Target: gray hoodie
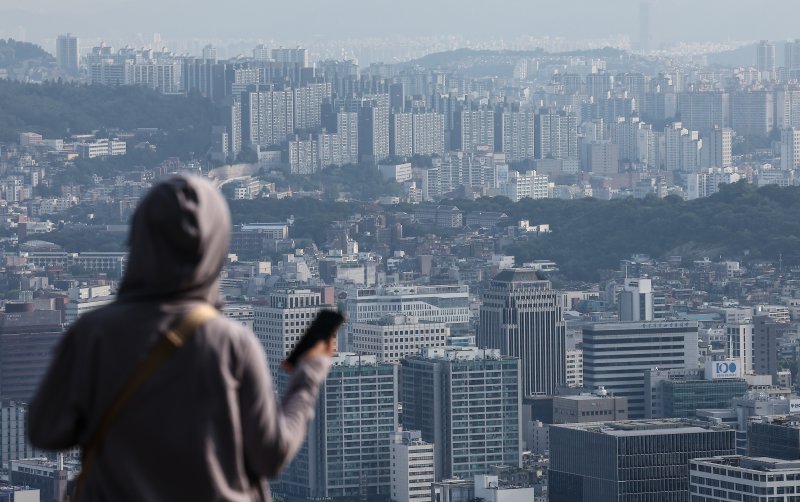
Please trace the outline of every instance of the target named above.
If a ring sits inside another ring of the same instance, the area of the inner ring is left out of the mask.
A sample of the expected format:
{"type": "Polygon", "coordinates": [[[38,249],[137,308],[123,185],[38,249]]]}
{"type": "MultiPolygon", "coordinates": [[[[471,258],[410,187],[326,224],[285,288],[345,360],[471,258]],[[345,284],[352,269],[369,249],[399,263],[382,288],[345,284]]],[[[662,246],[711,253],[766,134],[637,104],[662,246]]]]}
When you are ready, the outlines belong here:
{"type": "MultiPolygon", "coordinates": [[[[83,500],[173,501],[178,500],[270,500],[265,479],[275,477],[300,448],[313,413],[318,390],[331,364],[326,357],[303,362],[294,370],[284,398],[277,400],[263,349],[250,331],[220,315],[204,325],[132,397],[111,428],[87,476],[83,500]]],[[[133,218],[128,266],[115,303],[84,315],[67,331],[29,409],[30,441],[37,447],[54,450],[85,444],[115,396],[165,330],[201,301],[219,305],[218,277],[227,255],[231,219],[224,199],[208,181],[194,176],[177,176],[157,184],[142,200],[133,218]]]]}

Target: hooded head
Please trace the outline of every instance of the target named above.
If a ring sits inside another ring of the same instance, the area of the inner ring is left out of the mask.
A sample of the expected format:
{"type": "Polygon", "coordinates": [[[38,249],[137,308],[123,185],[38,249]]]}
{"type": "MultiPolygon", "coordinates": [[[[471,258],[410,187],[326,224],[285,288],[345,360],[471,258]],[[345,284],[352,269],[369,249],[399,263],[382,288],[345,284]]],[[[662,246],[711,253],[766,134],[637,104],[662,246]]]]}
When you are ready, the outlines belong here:
{"type": "Polygon", "coordinates": [[[230,234],[230,216],[227,204],[221,194],[208,180],[196,176],[178,175],[159,182],[141,200],[133,216],[130,237],[130,251],[127,268],[119,292],[119,299],[173,300],[182,299],[203,300],[219,306],[218,278],[227,256],[230,234]]]}

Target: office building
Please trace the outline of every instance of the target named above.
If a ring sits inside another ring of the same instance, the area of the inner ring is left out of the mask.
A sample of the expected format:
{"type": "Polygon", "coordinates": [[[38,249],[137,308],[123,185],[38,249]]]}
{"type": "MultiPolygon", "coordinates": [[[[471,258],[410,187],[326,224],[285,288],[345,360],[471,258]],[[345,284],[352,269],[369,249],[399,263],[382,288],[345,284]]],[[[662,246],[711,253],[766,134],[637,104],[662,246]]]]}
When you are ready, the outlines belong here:
{"type": "Polygon", "coordinates": [[[448,479],[435,482],[431,487],[430,500],[434,502],[473,502],[475,499],[474,483],[472,479],[456,479],[448,479]]]}
{"type": "Polygon", "coordinates": [[[583,387],[583,351],[580,349],[566,349],[566,378],[565,382],[568,387],[573,388],[578,388],[583,387]]]}
{"type": "Polygon", "coordinates": [[[434,455],[434,445],[423,440],[420,431],[399,431],[391,434],[391,461],[390,465],[391,479],[391,500],[395,501],[422,502],[430,502],[431,486],[435,480],[434,455]]]}
{"type": "Polygon", "coordinates": [[[504,270],[493,278],[483,297],[476,339],[478,346],[497,349],[504,355],[520,358],[523,395],[552,394],[556,387],[566,383],[566,367],[565,328],[559,294],[540,273],[532,269],[517,268],[504,270]]]}
{"type": "Polygon", "coordinates": [[[579,423],[628,420],[628,413],[627,398],[610,396],[604,389],[600,389],[591,394],[555,396],[552,398],[553,414],[553,424],[572,423],[579,423]]]}
{"type": "Polygon", "coordinates": [[[61,311],[51,310],[34,312],[32,304],[15,304],[13,311],[8,304],[4,313],[0,313],[0,399],[22,402],[30,402],[51,361],[53,350],[62,337],[61,311]]]}
{"type": "Polygon", "coordinates": [[[280,364],[292,350],[320,310],[331,307],[325,304],[321,292],[308,289],[281,289],[272,291],[266,303],[255,305],[253,326],[255,334],[265,350],[270,370],[275,374],[282,375],[280,364]]]}
{"type": "Polygon", "coordinates": [[[316,499],[328,497],[333,499],[362,498],[369,500],[387,500],[391,490],[391,444],[388,438],[398,429],[398,365],[378,363],[375,357],[341,352],[333,356],[333,365],[320,391],[316,407],[315,418],[310,427],[306,443],[280,480],[277,488],[293,499],[316,499]]]}
{"type": "Polygon", "coordinates": [[[501,355],[499,350],[470,347],[423,348],[418,355],[401,360],[401,400],[403,404],[404,428],[421,431],[422,439],[435,445],[435,472],[438,479],[456,477],[467,478],[477,474],[488,474],[492,465],[521,466],[521,393],[519,359],[501,355]]]}
{"type": "Polygon", "coordinates": [[[583,331],[583,354],[584,386],[589,389],[603,387],[615,396],[628,398],[629,418],[645,418],[645,402],[644,371],[655,368],[664,370],[697,368],[698,361],[698,326],[696,321],[648,321],[644,322],[614,322],[589,324],[583,331]]]}
{"type": "Polygon", "coordinates": [[[756,458],[736,455],[707,458],[698,458],[690,460],[689,471],[690,479],[689,494],[691,502],[720,502],[754,500],[767,500],[779,502],[788,502],[800,499],[800,462],[763,457],[756,458]]]}
{"type": "Polygon", "coordinates": [[[68,73],[74,76],[78,76],[79,66],[79,39],[71,34],[58,35],[56,42],[56,60],[59,67],[63,69],[68,73]]]}
{"type": "MultiPolygon", "coordinates": [[[[420,286],[383,285],[372,288],[357,288],[346,291],[346,309],[348,321],[348,340],[352,338],[352,327],[359,323],[375,322],[388,315],[402,315],[417,319],[420,322],[446,323],[451,329],[457,327],[466,327],[470,320],[470,311],[469,288],[464,285],[442,285],[420,286]]],[[[345,350],[350,350],[350,341],[340,339],[339,344],[344,343],[345,350]]]]}
{"type": "MultiPolygon", "coordinates": [[[[762,421],[749,421],[747,426],[748,446],[748,455],[755,457],[769,457],[786,460],[800,460],[800,415],[788,415],[784,412],[782,416],[763,416],[762,421]]],[[[800,401],[795,400],[794,407],[800,411],[800,401]]]]}
{"type": "Polygon", "coordinates": [[[671,370],[653,369],[645,370],[644,382],[645,398],[645,418],[693,418],[699,409],[717,409],[730,408],[734,398],[744,396],[748,390],[748,385],[742,376],[738,361],[734,360],[708,361],[706,369],[675,369],[671,370]]]}
{"type": "Polygon", "coordinates": [[[49,460],[42,457],[14,460],[10,461],[8,476],[10,484],[20,486],[26,486],[32,489],[39,490],[39,500],[51,502],[66,500],[71,483],[76,479],[80,470],[80,463],[76,460],[64,460],[63,455],[59,453],[57,460],[49,460]]]}
{"type": "Polygon", "coordinates": [[[726,357],[737,360],[741,363],[741,367],[744,374],[749,374],[753,372],[753,334],[754,326],[751,318],[745,318],[734,322],[726,323],[724,327],[724,333],[726,340],[726,357]]]}
{"type": "Polygon", "coordinates": [[[620,293],[618,298],[619,310],[619,321],[649,321],[653,320],[653,299],[652,280],[644,278],[626,278],[623,285],[623,289],[620,293]]]}
{"type": "Polygon", "coordinates": [[[778,341],[786,326],[775,321],[769,315],[761,314],[753,317],[753,370],[756,375],[771,375],[773,378],[773,384],[778,384],[777,379],[780,368],[778,361],[778,341]]]}
{"type": "Polygon", "coordinates": [[[703,426],[676,420],[650,420],[576,424],[551,425],[550,433],[549,501],[554,502],[576,502],[650,500],[688,500],[689,480],[689,459],[722,455],[733,455],[736,451],[734,430],[725,426],[703,426]]]}
{"type": "Polygon", "coordinates": [[[381,362],[398,363],[401,359],[418,353],[420,348],[429,347],[445,347],[450,331],[447,323],[431,322],[421,322],[416,318],[400,315],[386,316],[380,320],[361,323],[353,323],[349,328],[352,334],[353,351],[357,353],[373,355],[381,362]]]}
{"type": "Polygon", "coordinates": [[[45,452],[35,448],[29,443],[27,435],[27,414],[28,408],[26,404],[19,402],[5,400],[0,402],[0,470],[8,470],[10,461],[15,460],[40,456],[45,452]]]}

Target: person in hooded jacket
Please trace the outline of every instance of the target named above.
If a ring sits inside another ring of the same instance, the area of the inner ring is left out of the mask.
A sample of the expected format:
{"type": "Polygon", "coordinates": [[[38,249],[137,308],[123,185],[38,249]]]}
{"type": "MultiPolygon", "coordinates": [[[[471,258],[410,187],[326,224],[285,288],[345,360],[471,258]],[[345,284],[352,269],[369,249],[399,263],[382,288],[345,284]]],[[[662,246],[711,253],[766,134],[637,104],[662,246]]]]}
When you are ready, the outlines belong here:
{"type": "MultiPolygon", "coordinates": [[[[251,331],[219,314],[195,330],[184,346],[176,350],[132,396],[109,429],[86,477],[80,501],[111,500],[153,501],[204,500],[252,501],[270,499],[266,479],[275,477],[300,448],[313,415],[319,387],[329,371],[334,342],[321,342],[307,353],[291,374],[285,395],[278,401],[267,367],[265,353],[251,331]]],[[[219,307],[218,278],[227,256],[230,231],[230,216],[224,199],[208,181],[194,176],[175,176],[155,185],[142,200],[133,216],[128,265],[115,302],[81,316],[67,331],[28,411],[30,443],[42,449],[59,450],[86,444],[116,396],[161,336],[199,303],[207,302],[219,307]]]]}

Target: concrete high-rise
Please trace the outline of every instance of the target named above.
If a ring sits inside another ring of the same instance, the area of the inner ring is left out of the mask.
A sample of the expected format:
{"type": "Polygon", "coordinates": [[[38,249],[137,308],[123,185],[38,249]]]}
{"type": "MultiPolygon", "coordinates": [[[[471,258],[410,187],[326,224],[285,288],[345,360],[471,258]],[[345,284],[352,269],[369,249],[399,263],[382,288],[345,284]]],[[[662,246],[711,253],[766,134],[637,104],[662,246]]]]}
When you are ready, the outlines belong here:
{"type": "Polygon", "coordinates": [[[423,440],[420,431],[410,431],[406,430],[392,433],[391,438],[391,500],[396,501],[421,502],[429,502],[431,495],[431,487],[435,479],[434,454],[434,445],[423,440]]]}
{"type": "Polygon", "coordinates": [[[653,299],[652,280],[644,278],[627,278],[624,283],[623,288],[619,295],[618,301],[619,305],[619,321],[649,321],[653,320],[653,299]]]}
{"type": "Polygon", "coordinates": [[[792,170],[800,168],[800,128],[789,128],[781,131],[781,170],[792,170]]]}
{"type": "Polygon", "coordinates": [[[785,60],[784,66],[788,69],[800,69],[800,39],[796,39],[785,44],[785,50],[784,54],[785,60]]]}
{"type": "Polygon", "coordinates": [[[358,112],[359,121],[358,126],[359,155],[361,161],[376,164],[387,158],[390,154],[389,147],[390,143],[389,138],[390,119],[389,108],[378,101],[370,101],[362,104],[358,112]]]}
{"type": "Polygon", "coordinates": [[[651,33],[650,4],[647,2],[641,2],[639,6],[639,52],[646,53],[651,50],[652,37],[651,33]]]}
{"type": "Polygon", "coordinates": [[[333,365],[320,391],[316,407],[315,418],[310,427],[306,443],[280,480],[280,489],[292,498],[299,498],[303,500],[324,498],[339,499],[385,500],[389,498],[391,486],[391,456],[390,435],[398,429],[398,365],[378,363],[374,356],[363,356],[352,353],[338,353],[333,358],[333,365]]]}
{"type": "Polygon", "coordinates": [[[777,375],[780,368],[778,360],[778,339],[781,335],[785,326],[775,321],[767,315],[763,314],[754,316],[753,321],[753,370],[756,375],[771,375],[773,378],[773,384],[777,384],[777,375]]]}
{"type": "Polygon", "coordinates": [[[654,368],[665,369],[692,369],[698,366],[698,324],[694,321],[647,321],[643,322],[615,322],[591,324],[583,329],[583,372],[584,386],[589,389],[603,387],[614,395],[628,398],[629,418],[636,419],[645,417],[644,371],[654,368]]]}
{"type": "Polygon", "coordinates": [[[325,304],[322,293],[308,289],[291,289],[287,288],[273,291],[265,304],[255,304],[253,329],[256,336],[264,348],[267,355],[267,360],[271,371],[276,375],[283,375],[279,368],[281,363],[291,351],[321,309],[331,307],[325,304]]]}
{"type": "Polygon", "coordinates": [[[469,347],[423,348],[419,355],[401,360],[401,400],[403,404],[403,424],[405,428],[421,431],[422,439],[435,445],[435,471],[437,479],[446,479],[458,476],[462,478],[489,473],[492,466],[499,465],[521,466],[521,396],[519,359],[502,356],[498,350],[469,347]]]}
{"type": "Polygon", "coordinates": [[[701,155],[701,166],[708,168],[716,167],[721,168],[731,167],[732,163],[732,154],[733,130],[729,128],[719,127],[716,126],[704,136],[703,141],[701,155]]]}
{"type": "Polygon", "coordinates": [[[71,34],[59,35],[56,42],[56,58],[58,66],[62,68],[72,75],[77,75],[79,70],[79,39],[71,34]]]}
{"type": "Polygon", "coordinates": [[[579,159],[577,136],[577,118],[575,114],[551,108],[540,109],[535,118],[535,150],[537,159],[579,159]]]}
{"type": "Polygon", "coordinates": [[[514,162],[526,160],[531,160],[535,158],[535,114],[531,111],[519,111],[503,110],[495,113],[495,151],[505,153],[508,162],[514,162]]]}
{"type": "Polygon", "coordinates": [[[773,78],[775,73],[776,67],[775,44],[765,40],[761,40],[757,46],[757,51],[756,66],[757,70],[763,74],[766,74],[766,78],[769,79],[773,78]]]}
{"type": "Polygon", "coordinates": [[[493,278],[483,297],[476,340],[479,346],[497,349],[504,355],[520,358],[523,395],[552,394],[557,386],[566,384],[566,367],[565,327],[560,296],[556,290],[552,289],[551,282],[532,269],[517,268],[504,270],[493,278]]]}
{"type": "Polygon", "coordinates": [[[735,451],[735,430],[726,426],[705,427],[676,420],[650,420],[558,425],[550,426],[549,501],[554,502],[625,502],[637,500],[689,500],[689,459],[721,455],[733,455],[735,451]]]}

